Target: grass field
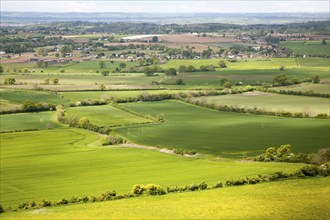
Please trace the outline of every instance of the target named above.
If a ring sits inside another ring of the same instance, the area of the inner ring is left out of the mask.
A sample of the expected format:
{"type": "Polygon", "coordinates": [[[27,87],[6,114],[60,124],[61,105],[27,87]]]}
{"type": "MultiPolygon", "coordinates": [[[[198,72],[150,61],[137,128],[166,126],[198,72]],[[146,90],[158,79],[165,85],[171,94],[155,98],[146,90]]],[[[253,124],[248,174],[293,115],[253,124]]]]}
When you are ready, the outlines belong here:
{"type": "Polygon", "coordinates": [[[35,103],[45,102],[53,104],[68,104],[68,101],[64,99],[60,96],[47,92],[39,91],[17,90],[16,90],[0,89],[0,100],[4,100],[11,103],[17,103],[21,104],[23,102],[27,100],[29,100],[35,103]]]}
{"type": "Polygon", "coordinates": [[[287,180],[253,185],[249,185],[204,191],[171,194],[163,196],[145,197],[97,203],[93,203],[65,206],[28,211],[10,212],[2,214],[2,219],[47,219],[55,217],[58,219],[73,219],[71,218],[87,219],[178,219],[178,217],[186,219],[324,219],[328,219],[330,207],[328,200],[329,188],[329,178],[287,180]]]}
{"type": "Polygon", "coordinates": [[[258,174],[278,171],[293,172],[303,165],[301,164],[242,162],[230,160],[210,159],[198,159],[172,155],[143,149],[108,147],[99,147],[99,136],[94,133],[78,129],[67,128],[50,130],[0,134],[1,148],[0,172],[1,182],[0,191],[1,195],[0,202],[6,209],[10,206],[15,207],[20,203],[27,201],[34,201],[39,202],[44,199],[55,201],[73,196],[98,195],[105,191],[114,190],[121,194],[129,192],[133,185],[139,183],[145,184],[152,183],[159,184],[163,186],[178,186],[205,181],[210,184],[214,184],[218,180],[223,180],[247,176],[254,176],[258,174]]]}
{"type": "Polygon", "coordinates": [[[330,54],[330,49],[329,45],[330,41],[329,40],[325,41],[328,43],[325,45],[321,45],[321,40],[319,41],[282,41],[280,44],[281,47],[284,47],[292,49],[295,54],[298,55],[310,55],[329,56],[330,54]]]}
{"type": "Polygon", "coordinates": [[[102,105],[100,106],[92,106],[78,107],[70,108],[66,109],[65,116],[66,117],[75,116],[88,118],[91,123],[95,125],[103,127],[104,126],[117,126],[130,124],[141,123],[152,122],[151,120],[133,115],[117,108],[110,105],[102,105]]]}
{"type": "Polygon", "coordinates": [[[194,98],[194,100],[204,101],[207,103],[213,103],[216,105],[224,105],[242,107],[248,108],[252,108],[256,107],[260,109],[264,109],[268,111],[277,112],[283,111],[308,113],[311,116],[316,116],[317,114],[324,113],[329,114],[330,100],[326,98],[310,97],[287,95],[283,95],[271,93],[255,92],[247,92],[247,93],[231,95],[221,96],[214,96],[202,97],[194,98]]]}
{"type": "Polygon", "coordinates": [[[0,115],[0,132],[7,131],[25,130],[32,129],[49,129],[61,127],[61,126],[57,121],[56,123],[54,112],[41,112],[37,113],[28,113],[10,114],[0,115]]]}
{"type": "Polygon", "coordinates": [[[305,92],[310,91],[312,91],[316,93],[326,94],[330,94],[330,84],[320,84],[302,83],[304,84],[299,84],[290,86],[280,87],[275,87],[271,89],[280,90],[297,91],[305,92]]]}
{"type": "Polygon", "coordinates": [[[152,115],[163,113],[165,117],[165,123],[159,124],[140,125],[124,127],[115,129],[115,131],[136,143],[154,146],[161,146],[190,149],[202,153],[225,156],[226,157],[241,157],[245,155],[254,155],[271,146],[279,146],[283,144],[291,144],[295,152],[315,152],[320,148],[329,147],[329,121],[322,119],[299,119],[268,116],[253,115],[224,112],[220,112],[190,105],[177,101],[162,101],[160,102],[130,103],[124,105],[138,112],[143,112],[152,115]]]}
{"type": "Polygon", "coordinates": [[[66,99],[68,99],[74,101],[80,101],[88,98],[91,99],[104,100],[112,98],[123,99],[133,97],[137,97],[142,94],[146,94],[147,93],[151,95],[158,94],[174,94],[182,92],[188,92],[190,91],[174,90],[147,90],[143,91],[102,91],[80,92],[62,92],[61,95],[66,99]]]}

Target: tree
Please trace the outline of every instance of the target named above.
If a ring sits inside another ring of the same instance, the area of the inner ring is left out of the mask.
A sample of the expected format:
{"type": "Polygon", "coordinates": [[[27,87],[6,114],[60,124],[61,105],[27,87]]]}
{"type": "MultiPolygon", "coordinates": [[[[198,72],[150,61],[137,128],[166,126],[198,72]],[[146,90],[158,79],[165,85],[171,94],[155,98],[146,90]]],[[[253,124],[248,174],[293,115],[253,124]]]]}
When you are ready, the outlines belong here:
{"type": "Polygon", "coordinates": [[[220,84],[223,85],[224,85],[225,82],[230,81],[226,78],[221,78],[220,80],[220,84]]]}
{"type": "Polygon", "coordinates": [[[99,87],[101,91],[104,91],[106,88],[104,84],[100,84],[99,87]]]}
{"type": "Polygon", "coordinates": [[[119,64],[119,67],[122,69],[126,68],[126,64],[122,62],[122,63],[119,64]]]}
{"type": "Polygon", "coordinates": [[[153,69],[149,67],[145,67],[147,68],[144,68],[144,74],[147,76],[152,76],[154,73],[153,69]]]}
{"type": "Polygon", "coordinates": [[[157,36],[153,36],[151,42],[158,42],[158,37],[157,36]]]}
{"type": "Polygon", "coordinates": [[[27,100],[22,103],[23,107],[23,110],[30,112],[36,111],[36,106],[32,101],[28,100],[27,100]]]}
{"type": "Polygon", "coordinates": [[[322,45],[326,45],[327,43],[325,39],[323,39],[321,43],[322,45]]]}
{"type": "Polygon", "coordinates": [[[50,83],[50,78],[45,78],[44,80],[44,84],[47,85],[50,83]]]}
{"type": "Polygon", "coordinates": [[[186,71],[189,72],[195,72],[196,70],[196,68],[194,66],[190,65],[188,66],[186,71]]]}
{"type": "Polygon", "coordinates": [[[165,75],[167,76],[174,75],[172,76],[177,75],[177,72],[175,68],[170,68],[165,70],[165,75]]]}
{"type": "Polygon", "coordinates": [[[54,85],[58,84],[59,83],[59,79],[57,78],[52,78],[51,80],[54,85]]]}
{"type": "Polygon", "coordinates": [[[4,84],[7,85],[14,85],[16,82],[15,78],[9,77],[11,78],[7,78],[4,80],[4,84]]]}
{"type": "Polygon", "coordinates": [[[102,68],[106,67],[106,65],[105,61],[100,61],[99,64],[100,68],[102,68]]]}
{"type": "Polygon", "coordinates": [[[232,86],[232,84],[228,81],[226,81],[223,85],[224,87],[230,89],[232,86]]]}
{"type": "Polygon", "coordinates": [[[279,67],[280,72],[281,71],[284,71],[285,69],[285,65],[284,67],[283,65],[279,67]]]}
{"type": "Polygon", "coordinates": [[[313,83],[318,84],[316,83],[320,83],[320,79],[318,75],[314,75],[312,78],[313,83]]]}
{"type": "Polygon", "coordinates": [[[181,65],[180,67],[179,65],[178,72],[183,73],[181,72],[186,72],[187,71],[187,67],[185,65],[181,65]]]}
{"type": "Polygon", "coordinates": [[[78,124],[80,128],[85,128],[86,129],[90,124],[90,122],[88,118],[84,117],[82,117],[81,119],[80,117],[78,124]]]}
{"type": "Polygon", "coordinates": [[[220,60],[219,63],[218,63],[221,68],[226,68],[227,66],[225,61],[224,60],[220,60]]]}
{"type": "Polygon", "coordinates": [[[2,66],[0,64],[0,74],[4,72],[4,70],[2,66]]]}
{"type": "Polygon", "coordinates": [[[104,76],[108,76],[109,75],[109,71],[105,70],[106,71],[102,71],[101,75],[104,76]]]}
{"type": "Polygon", "coordinates": [[[143,59],[139,59],[138,62],[140,66],[143,66],[145,64],[145,60],[142,58],[143,59]]]}
{"type": "Polygon", "coordinates": [[[72,49],[70,45],[65,45],[60,48],[60,52],[63,54],[68,53],[72,51],[72,49]]]}
{"type": "Polygon", "coordinates": [[[177,85],[184,85],[184,83],[183,79],[177,79],[176,82],[177,85]]]}

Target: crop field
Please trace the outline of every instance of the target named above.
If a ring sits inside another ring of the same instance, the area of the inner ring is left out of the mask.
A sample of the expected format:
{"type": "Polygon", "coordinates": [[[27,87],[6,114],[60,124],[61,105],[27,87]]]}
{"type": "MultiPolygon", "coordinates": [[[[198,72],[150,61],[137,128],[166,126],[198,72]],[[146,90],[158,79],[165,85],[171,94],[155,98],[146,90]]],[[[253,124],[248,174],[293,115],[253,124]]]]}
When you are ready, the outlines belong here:
{"type": "Polygon", "coordinates": [[[279,171],[292,172],[298,169],[303,164],[287,164],[247,162],[240,162],[231,160],[201,159],[190,158],[141,149],[112,147],[100,147],[100,137],[94,133],[72,128],[70,129],[62,129],[0,134],[1,148],[1,204],[5,207],[11,206],[15,207],[23,201],[40,201],[46,199],[53,201],[57,201],[63,198],[70,198],[75,195],[79,196],[90,195],[98,195],[105,191],[114,190],[119,193],[128,193],[135,183],[153,183],[165,186],[183,185],[205,181],[213,185],[217,180],[223,180],[245,176],[254,176],[261,173],[266,173],[279,171]],[[14,137],[15,145],[11,144],[14,137]]]}
{"type": "Polygon", "coordinates": [[[57,95],[48,92],[38,91],[34,91],[28,90],[30,91],[24,90],[12,90],[0,89],[1,99],[0,98],[1,101],[5,101],[11,103],[19,103],[19,104],[27,100],[29,100],[35,103],[48,102],[46,103],[55,104],[68,104],[68,101],[57,95]]]}
{"type": "Polygon", "coordinates": [[[202,153],[238,158],[247,155],[254,155],[271,146],[279,146],[283,144],[291,144],[294,150],[298,152],[315,152],[320,148],[329,147],[329,127],[328,120],[320,119],[300,119],[266,116],[221,112],[216,111],[194,106],[176,101],[163,101],[159,102],[131,103],[123,105],[135,111],[155,115],[163,113],[165,118],[165,122],[161,124],[140,125],[124,127],[115,129],[115,131],[133,142],[146,145],[190,149],[202,153]]]}
{"type": "Polygon", "coordinates": [[[129,124],[144,123],[152,122],[151,120],[136,116],[119,109],[110,105],[103,105],[101,106],[94,106],[80,107],[68,108],[65,113],[65,117],[75,116],[88,118],[91,123],[96,125],[99,126],[117,126],[129,124]]]}
{"type": "Polygon", "coordinates": [[[146,94],[154,95],[157,94],[176,94],[182,92],[189,92],[191,91],[183,90],[185,91],[179,90],[151,90],[137,91],[131,90],[133,91],[102,91],[78,92],[62,92],[61,95],[66,99],[73,101],[80,101],[88,98],[91,99],[104,100],[112,98],[121,99],[123,99],[133,97],[138,97],[139,95],[146,94]]]}
{"type": "Polygon", "coordinates": [[[283,41],[280,43],[281,47],[284,47],[292,49],[295,54],[300,55],[312,55],[329,56],[330,54],[330,49],[329,45],[330,41],[328,40],[327,39],[327,44],[322,46],[321,41],[283,41]]]}
{"type": "Polygon", "coordinates": [[[324,94],[330,94],[330,84],[318,84],[304,83],[302,84],[295,85],[289,86],[279,87],[275,87],[272,89],[279,90],[297,91],[305,92],[310,91],[317,93],[324,94]]]}
{"type": "Polygon", "coordinates": [[[329,110],[330,100],[326,98],[309,97],[288,95],[283,95],[271,93],[255,92],[247,92],[247,93],[231,95],[221,96],[214,96],[202,97],[194,98],[194,100],[204,101],[207,103],[213,103],[216,105],[224,105],[242,107],[251,108],[255,107],[261,109],[274,112],[287,111],[294,113],[295,112],[300,112],[309,114],[311,116],[316,116],[317,114],[324,113],[329,114],[329,110]]]}
{"type": "Polygon", "coordinates": [[[0,115],[0,132],[9,131],[25,130],[44,129],[49,129],[61,127],[61,126],[55,119],[55,117],[54,112],[41,112],[37,113],[28,113],[10,114],[0,115]]]}
{"type": "Polygon", "coordinates": [[[188,219],[200,218],[205,219],[273,219],[275,215],[277,219],[328,219],[330,206],[328,202],[328,189],[329,178],[318,178],[316,179],[309,179],[289,180],[252,185],[203,191],[171,194],[163,196],[147,197],[143,197],[98,203],[93,203],[55,207],[30,211],[24,211],[7,213],[3,214],[2,219],[16,219],[20,218],[29,219],[48,219],[54,216],[59,219],[83,218],[94,219],[175,219],[179,216],[183,216],[188,219]]]}

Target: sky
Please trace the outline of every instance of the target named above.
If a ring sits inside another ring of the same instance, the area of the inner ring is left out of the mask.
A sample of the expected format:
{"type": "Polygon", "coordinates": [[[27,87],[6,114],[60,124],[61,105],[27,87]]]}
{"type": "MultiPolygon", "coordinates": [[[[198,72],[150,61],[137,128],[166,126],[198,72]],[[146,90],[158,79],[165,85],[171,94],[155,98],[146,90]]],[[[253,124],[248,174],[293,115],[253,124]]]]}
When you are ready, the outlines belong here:
{"type": "Polygon", "coordinates": [[[36,1],[24,0],[0,0],[1,11],[35,12],[135,12],[139,13],[152,12],[162,12],[166,13],[171,12],[192,12],[227,13],[251,13],[258,12],[262,13],[273,12],[329,12],[330,4],[328,0],[311,0],[307,1],[295,0],[280,0],[276,1],[258,0],[253,1],[231,0],[215,0],[211,1],[207,0],[179,0],[175,1],[159,0],[147,0],[143,1],[135,0],[111,1],[99,0],[90,1],[86,0],[40,0],[36,1]]]}

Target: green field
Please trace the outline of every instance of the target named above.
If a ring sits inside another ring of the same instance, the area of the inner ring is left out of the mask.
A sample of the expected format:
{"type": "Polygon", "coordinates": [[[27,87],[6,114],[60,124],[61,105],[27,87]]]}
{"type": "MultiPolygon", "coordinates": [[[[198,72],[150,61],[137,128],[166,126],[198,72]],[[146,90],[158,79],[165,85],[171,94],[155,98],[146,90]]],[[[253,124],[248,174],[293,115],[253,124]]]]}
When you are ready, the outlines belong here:
{"type": "Polygon", "coordinates": [[[55,207],[37,210],[12,212],[2,214],[2,219],[48,219],[56,217],[58,219],[148,219],[178,219],[178,217],[188,219],[324,219],[328,219],[330,212],[329,197],[329,178],[287,180],[253,185],[249,185],[212,190],[193,192],[171,194],[163,196],[148,197],[144,197],[97,203],[93,203],[55,207]]]}
{"type": "Polygon", "coordinates": [[[37,113],[28,113],[10,114],[0,115],[0,132],[7,131],[25,130],[36,129],[49,129],[61,127],[61,126],[55,119],[55,117],[54,112],[41,112],[37,113]]]}
{"type": "Polygon", "coordinates": [[[316,116],[317,114],[324,113],[329,114],[330,99],[325,98],[311,97],[298,96],[288,95],[283,95],[271,93],[255,92],[247,92],[247,93],[231,95],[219,96],[214,96],[202,97],[194,98],[193,100],[203,101],[207,103],[213,103],[216,105],[225,105],[238,107],[251,108],[255,107],[259,109],[263,109],[267,111],[276,112],[286,111],[293,112],[300,112],[309,114],[311,116],[316,116]]]}
{"type": "Polygon", "coordinates": [[[123,127],[114,130],[133,142],[153,146],[162,146],[195,150],[201,153],[219,155],[226,157],[241,157],[245,155],[254,155],[271,146],[279,146],[283,144],[291,144],[295,152],[315,152],[320,148],[329,147],[329,121],[322,119],[301,119],[254,115],[225,112],[219,112],[187,104],[177,101],[163,101],[159,102],[130,103],[123,105],[135,111],[155,115],[163,113],[165,117],[165,122],[161,124],[154,124],[123,127]]]}
{"type": "Polygon", "coordinates": [[[320,84],[302,83],[304,84],[299,84],[290,86],[280,87],[275,87],[271,89],[278,90],[282,90],[295,91],[299,91],[304,92],[311,91],[315,93],[326,94],[330,94],[330,84],[320,84]]]}
{"type": "MultiPolygon", "coordinates": [[[[251,69],[277,69],[281,66],[283,65],[288,68],[298,67],[294,58],[274,58],[268,59],[262,58],[264,59],[247,59],[239,60],[236,62],[226,62],[228,70],[229,69],[242,69],[246,70],[251,69]]],[[[200,59],[198,60],[172,60],[161,66],[164,68],[169,68],[173,67],[176,68],[180,66],[181,65],[187,65],[185,66],[191,65],[195,67],[195,68],[199,68],[202,65],[213,65],[217,67],[220,65],[218,64],[220,59],[200,59]]]]}
{"type": "Polygon", "coordinates": [[[151,94],[149,95],[164,94],[174,94],[182,92],[189,92],[191,91],[173,90],[150,90],[138,91],[135,90],[131,91],[102,91],[78,92],[62,92],[61,95],[66,99],[68,99],[74,101],[80,101],[88,98],[89,99],[104,100],[113,98],[120,99],[124,99],[134,97],[132,98],[142,95],[151,94]]]}
{"type": "Polygon", "coordinates": [[[99,106],[92,106],[80,107],[68,108],[65,113],[65,117],[75,116],[80,117],[84,117],[88,118],[91,123],[95,125],[103,127],[104,126],[116,126],[132,124],[141,123],[145,123],[152,122],[151,120],[133,115],[110,105],[103,105],[99,106]]]}
{"type": "Polygon", "coordinates": [[[295,54],[298,55],[307,55],[326,56],[330,56],[330,48],[329,46],[330,42],[329,40],[325,41],[328,43],[325,45],[321,45],[321,40],[319,41],[282,41],[280,44],[281,47],[284,47],[292,49],[295,54]]]}
{"type": "Polygon", "coordinates": [[[223,180],[245,176],[254,176],[258,174],[278,171],[293,172],[303,165],[301,164],[242,162],[230,160],[210,159],[198,159],[172,155],[143,149],[108,147],[100,147],[99,135],[79,129],[58,129],[50,130],[0,134],[1,148],[1,173],[0,202],[5,208],[14,207],[25,201],[34,201],[39,202],[45,199],[57,201],[63,198],[70,198],[75,195],[80,196],[98,195],[105,191],[114,190],[121,194],[129,192],[133,185],[139,183],[145,184],[153,183],[165,186],[178,186],[205,181],[210,184],[214,184],[218,180],[223,180]]]}
{"type": "Polygon", "coordinates": [[[27,100],[29,100],[35,103],[47,102],[48,103],[57,105],[58,104],[68,104],[68,101],[57,95],[47,92],[41,91],[21,90],[16,90],[0,89],[0,101],[4,100],[11,103],[17,103],[21,104],[23,102],[27,100]]]}

